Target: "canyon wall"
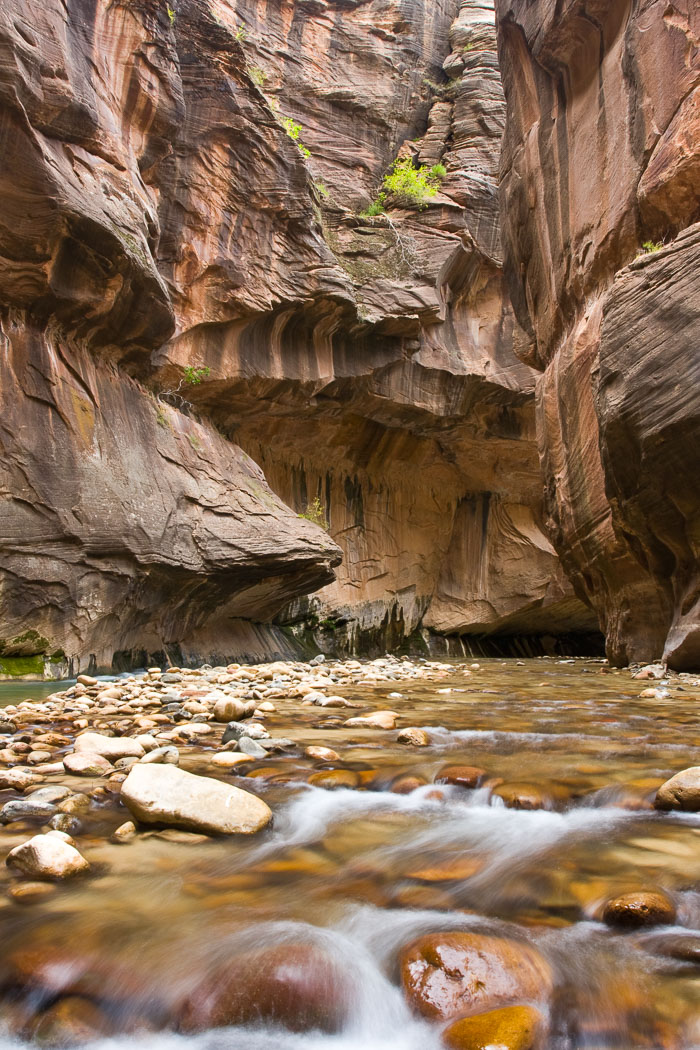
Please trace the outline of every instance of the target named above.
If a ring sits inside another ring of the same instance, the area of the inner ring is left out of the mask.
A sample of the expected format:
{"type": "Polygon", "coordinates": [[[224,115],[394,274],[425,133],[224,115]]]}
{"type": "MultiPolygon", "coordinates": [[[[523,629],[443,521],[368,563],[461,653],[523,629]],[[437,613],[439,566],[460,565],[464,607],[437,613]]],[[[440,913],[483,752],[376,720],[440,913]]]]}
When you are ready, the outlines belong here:
{"type": "Polygon", "coordinates": [[[700,665],[700,497],[697,484],[700,450],[700,10],[694,0],[565,0],[497,0],[500,58],[508,106],[502,163],[502,206],[506,269],[512,302],[526,338],[517,345],[522,360],[537,369],[537,428],[545,482],[549,534],[577,593],[596,610],[614,663],[662,658],[678,669],[700,665]]]}
{"type": "Polygon", "coordinates": [[[545,534],[535,433],[534,369],[511,352],[526,337],[515,324],[502,277],[496,180],[505,106],[497,67],[492,6],[472,0],[161,0],[9,0],[0,10],[0,342],[2,377],[0,544],[0,674],[36,673],[39,666],[108,668],[165,655],[183,661],[294,652],[296,634],[328,648],[396,645],[420,628],[436,636],[559,635],[596,629],[592,611],[576,597],[545,534]],[[400,155],[447,168],[440,190],[424,209],[365,214],[393,160],[400,155]]]}

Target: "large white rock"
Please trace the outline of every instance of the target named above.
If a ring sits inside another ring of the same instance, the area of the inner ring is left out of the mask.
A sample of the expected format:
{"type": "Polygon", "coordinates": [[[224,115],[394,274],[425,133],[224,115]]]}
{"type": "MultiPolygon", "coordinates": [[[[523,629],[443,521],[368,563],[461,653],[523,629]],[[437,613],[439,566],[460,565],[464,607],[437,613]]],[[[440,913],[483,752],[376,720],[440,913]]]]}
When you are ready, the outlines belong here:
{"type": "Polygon", "coordinates": [[[64,879],[89,871],[89,863],[76,849],[56,833],[50,833],[37,835],[13,849],[6,858],[6,865],[34,878],[64,879]]]}
{"type": "Polygon", "coordinates": [[[124,757],[141,757],[145,752],[144,748],[135,738],[123,737],[110,737],[94,732],[84,732],[76,738],[74,750],[78,752],[90,752],[113,760],[124,757]]]}
{"type": "Polygon", "coordinates": [[[211,778],[192,774],[171,765],[137,763],[131,770],[122,785],[121,798],[132,814],[143,823],[165,824],[190,830],[224,834],[237,833],[249,834],[259,831],[270,822],[272,814],[267,804],[254,795],[211,778]]]}

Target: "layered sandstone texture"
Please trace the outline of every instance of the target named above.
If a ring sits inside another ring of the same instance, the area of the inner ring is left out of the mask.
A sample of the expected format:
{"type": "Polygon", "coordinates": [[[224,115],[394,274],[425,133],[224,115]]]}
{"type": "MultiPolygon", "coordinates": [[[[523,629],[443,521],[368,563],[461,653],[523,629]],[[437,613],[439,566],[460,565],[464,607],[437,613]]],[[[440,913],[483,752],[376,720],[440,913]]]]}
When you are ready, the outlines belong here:
{"type": "MultiPolygon", "coordinates": [[[[299,518],[270,490],[259,467],[207,421],[200,422],[150,393],[138,380],[151,373],[150,355],[172,336],[175,326],[173,271],[158,256],[187,253],[189,204],[174,174],[179,162],[173,144],[178,129],[195,140],[206,131],[196,113],[189,124],[184,95],[184,66],[166,8],[160,4],[13,2],[0,9],[0,354],[2,373],[0,392],[0,674],[40,673],[49,662],[57,674],[75,666],[109,668],[115,658],[128,663],[165,650],[227,656],[236,646],[256,650],[245,622],[270,620],[287,600],[330,581],[341,552],[321,528],[299,518]]],[[[290,209],[285,157],[277,158],[277,136],[244,93],[252,149],[257,138],[277,166],[277,210],[290,209]]],[[[226,81],[229,39],[212,21],[207,51],[211,86],[226,81]]],[[[234,129],[235,118],[210,107],[209,118],[221,139],[245,136],[245,128],[234,129]]],[[[208,35],[201,20],[184,33],[186,48],[200,52],[208,35]]],[[[224,141],[207,146],[214,156],[224,141]]]]}
{"type": "MultiPolygon", "coordinates": [[[[279,149],[291,148],[307,239],[318,238],[326,248],[325,270],[294,257],[294,286],[281,282],[277,269],[287,260],[277,246],[261,258],[257,304],[250,301],[249,281],[230,295],[226,313],[219,298],[207,304],[206,324],[192,325],[191,314],[204,308],[183,280],[182,327],[159,358],[163,381],[171,383],[189,360],[212,370],[192,396],[197,405],[252,455],[276,492],[301,513],[316,500],[344,556],[334,584],[287,609],[286,622],[318,626],[313,640],[327,649],[394,645],[420,627],[444,634],[559,634],[596,628],[596,620],[573,594],[544,531],[533,410],[534,373],[513,355],[513,318],[503,290],[496,179],[505,105],[498,71],[493,6],[468,0],[320,2],[219,5],[211,9],[241,43],[244,69],[273,118],[296,126],[307,157],[283,137],[279,149]],[[406,156],[447,170],[438,195],[418,210],[389,207],[385,215],[365,214],[395,158],[406,156]],[[274,281],[267,302],[260,293],[274,281]]],[[[240,238],[229,243],[237,273],[248,273],[249,261],[269,240],[242,225],[240,238]]],[[[191,274],[206,275],[209,256],[206,233],[197,231],[191,274]]],[[[232,209],[230,171],[214,169],[213,181],[222,185],[232,209]]],[[[201,223],[204,208],[192,209],[201,223]]]]}
{"type": "Polygon", "coordinates": [[[256,624],[303,619],[325,637],[355,646],[370,637],[391,645],[421,626],[447,634],[587,630],[594,621],[566,582],[543,528],[534,425],[533,370],[512,355],[514,323],[503,290],[496,182],[504,103],[496,61],[493,10],[471,0],[239,0],[74,0],[7,0],[0,11],[0,346],[2,357],[0,592],[0,671],[21,672],[37,656],[102,668],[166,652],[182,660],[262,654],[270,638],[256,624]],[[362,218],[392,160],[406,153],[448,169],[440,193],[423,209],[362,218]],[[317,496],[331,533],[299,515],[317,496]]]}
{"type": "Polygon", "coordinates": [[[549,533],[577,593],[594,607],[606,634],[609,656],[617,663],[662,657],[677,669],[700,666],[700,354],[700,7],[692,0],[565,0],[497,0],[500,58],[508,109],[501,172],[506,273],[517,317],[527,336],[518,344],[522,359],[542,372],[537,381],[538,442],[545,476],[549,533]]]}

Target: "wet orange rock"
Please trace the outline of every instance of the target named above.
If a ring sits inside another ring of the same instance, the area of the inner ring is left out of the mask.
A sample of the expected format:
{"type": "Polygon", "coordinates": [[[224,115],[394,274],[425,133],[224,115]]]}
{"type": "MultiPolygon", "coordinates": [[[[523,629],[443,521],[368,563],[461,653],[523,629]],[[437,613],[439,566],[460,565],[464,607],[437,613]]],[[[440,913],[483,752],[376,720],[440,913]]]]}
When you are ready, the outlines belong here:
{"type": "Polygon", "coordinates": [[[494,789],[493,794],[503,799],[504,803],[508,808],[530,810],[548,808],[552,802],[551,796],[540,787],[531,783],[512,782],[499,785],[494,789]]]}
{"type": "Polygon", "coordinates": [[[427,1018],[446,1020],[524,1000],[538,1002],[546,1001],[552,990],[552,971],[545,959],[529,945],[511,940],[464,932],[448,932],[426,935],[404,948],[400,956],[401,981],[407,998],[414,1009],[427,1018]]]}
{"type": "Polygon", "coordinates": [[[450,1025],[443,1034],[443,1041],[450,1050],[530,1050],[535,1046],[544,1026],[543,1015],[532,1006],[516,1005],[461,1019],[450,1025]]]}
{"type": "Polygon", "coordinates": [[[483,868],[483,861],[477,858],[461,856],[443,861],[436,864],[418,868],[407,872],[408,877],[427,882],[435,882],[468,879],[483,868]]]}
{"type": "Polygon", "coordinates": [[[452,785],[467,788],[476,788],[486,775],[486,771],[482,768],[465,765],[447,765],[440,769],[435,778],[435,783],[452,785]]]}
{"type": "Polygon", "coordinates": [[[309,778],[308,783],[325,789],[352,788],[358,788],[360,781],[358,773],[352,770],[338,769],[336,770],[322,770],[313,774],[309,778]]]}
{"type": "Polygon", "coordinates": [[[36,1018],[28,1027],[26,1034],[41,1044],[69,1046],[88,1042],[111,1034],[112,1026],[102,1010],[88,999],[77,996],[70,996],[59,1000],[36,1018]]]}
{"type": "Polygon", "coordinates": [[[676,774],[658,788],[654,804],[655,808],[663,810],[678,809],[689,812],[700,812],[700,766],[685,769],[676,774]]]}
{"type": "Polygon", "coordinates": [[[673,923],[676,915],[675,905],[667,895],[658,891],[642,891],[628,893],[607,901],[603,910],[603,919],[609,926],[638,927],[673,923]]]}
{"type": "Polygon", "coordinates": [[[190,1032],[236,1024],[275,1023],[297,1032],[315,1029],[334,1033],[342,1026],[349,1012],[351,1001],[349,984],[336,960],[320,948],[308,943],[284,943],[265,947],[256,951],[242,952],[222,967],[213,971],[194,991],[185,1004],[180,1021],[181,1031],[190,1032]]]}
{"type": "Polygon", "coordinates": [[[409,794],[413,791],[421,787],[426,785],[426,781],[423,777],[406,774],[398,777],[391,783],[390,791],[395,794],[409,794]]]}

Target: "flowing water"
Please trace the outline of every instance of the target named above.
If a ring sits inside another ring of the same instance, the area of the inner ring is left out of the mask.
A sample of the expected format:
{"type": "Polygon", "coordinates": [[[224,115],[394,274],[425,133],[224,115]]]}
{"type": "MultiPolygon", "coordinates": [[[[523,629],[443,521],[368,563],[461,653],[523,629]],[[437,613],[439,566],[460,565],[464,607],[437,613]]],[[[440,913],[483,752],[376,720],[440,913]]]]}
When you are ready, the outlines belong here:
{"type": "MultiPolygon", "coordinates": [[[[27,907],[7,897],[0,909],[4,960],[2,1010],[10,1028],[48,1039],[56,1036],[51,1021],[36,1025],[65,999],[80,1004],[86,1032],[111,1030],[102,1046],[213,1050],[428,1050],[441,1048],[440,1027],[413,1014],[402,993],[397,960],[401,948],[423,934],[465,929],[532,944],[550,962],[555,988],[548,1000],[548,1048],[684,1048],[700,1046],[700,894],[700,815],[655,813],[651,805],[657,786],[675,771],[700,762],[700,737],[696,709],[700,688],[691,680],[671,682],[667,699],[639,698],[643,686],[626,672],[610,673],[599,661],[539,659],[522,662],[487,660],[470,677],[455,667],[439,683],[409,682],[359,688],[347,697],[399,712],[402,724],[426,727],[431,746],[416,749],[396,744],[396,732],[342,728],[343,713],[280,703],[268,724],[275,735],[335,748],[358,787],[329,790],[306,783],[318,763],[282,754],[254,764],[245,776],[222,774],[221,778],[260,793],[275,812],[274,828],[250,839],[148,834],[125,846],[109,842],[109,835],[128,815],[109,795],[85,818],[78,844],[93,866],[92,877],[59,888],[27,907]],[[196,1032],[182,1031],[183,1006],[236,961],[235,982],[263,981],[270,950],[294,960],[301,944],[329,961],[322,994],[334,1018],[333,1031],[290,1031],[280,1019],[196,1032]],[[600,919],[603,902],[627,891],[662,889],[678,909],[675,923],[642,931],[610,929],[600,919]],[[445,764],[466,764],[486,770],[486,786],[475,790],[433,783],[445,764]],[[507,808],[496,790],[500,780],[541,809],[507,808]],[[21,981],[41,964],[43,978],[21,981]]],[[[27,836],[15,827],[1,832],[6,849],[27,836]]],[[[195,752],[181,764],[198,770],[195,752]]],[[[16,1046],[17,1038],[7,1035],[2,1046],[16,1046]]]]}

